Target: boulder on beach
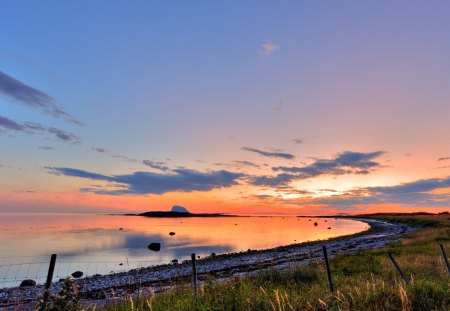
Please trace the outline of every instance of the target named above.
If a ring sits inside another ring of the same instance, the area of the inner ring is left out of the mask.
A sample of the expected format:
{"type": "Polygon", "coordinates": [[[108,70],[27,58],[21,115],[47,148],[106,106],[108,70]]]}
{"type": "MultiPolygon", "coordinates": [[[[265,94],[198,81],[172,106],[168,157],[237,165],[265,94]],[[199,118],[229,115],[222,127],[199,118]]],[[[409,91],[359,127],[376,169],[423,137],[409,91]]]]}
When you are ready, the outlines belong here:
{"type": "Polygon", "coordinates": [[[25,279],[27,280],[23,280],[20,284],[19,287],[32,287],[36,286],[36,281],[35,281],[31,279],[25,279]]]}
{"type": "Polygon", "coordinates": [[[83,272],[79,271],[77,271],[71,274],[73,276],[71,277],[77,278],[81,278],[83,276],[83,272]]]}
{"type": "Polygon", "coordinates": [[[189,213],[189,212],[186,208],[182,206],[174,205],[171,210],[171,212],[184,213],[189,213]]]}
{"type": "Polygon", "coordinates": [[[148,245],[148,249],[154,251],[160,251],[161,247],[161,244],[159,243],[151,243],[148,245]]]}

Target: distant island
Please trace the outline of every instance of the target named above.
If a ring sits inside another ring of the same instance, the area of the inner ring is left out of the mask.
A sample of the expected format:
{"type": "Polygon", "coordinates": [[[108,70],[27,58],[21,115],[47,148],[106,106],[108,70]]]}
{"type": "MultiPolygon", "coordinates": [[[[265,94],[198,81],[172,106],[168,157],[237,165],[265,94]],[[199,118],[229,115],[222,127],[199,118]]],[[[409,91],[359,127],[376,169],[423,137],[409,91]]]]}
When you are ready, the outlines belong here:
{"type": "Polygon", "coordinates": [[[134,214],[134,215],[139,216],[149,217],[162,218],[173,218],[196,217],[233,217],[233,215],[229,215],[218,213],[190,213],[185,207],[176,205],[172,207],[171,211],[151,211],[138,214],[134,214]]]}

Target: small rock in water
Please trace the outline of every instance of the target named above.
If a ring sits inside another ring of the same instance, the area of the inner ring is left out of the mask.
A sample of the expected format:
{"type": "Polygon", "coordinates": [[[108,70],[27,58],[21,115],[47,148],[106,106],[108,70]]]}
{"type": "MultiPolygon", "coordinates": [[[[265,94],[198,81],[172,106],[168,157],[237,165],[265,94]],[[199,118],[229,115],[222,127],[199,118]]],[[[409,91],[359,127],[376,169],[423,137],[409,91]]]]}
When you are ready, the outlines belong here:
{"type": "Polygon", "coordinates": [[[327,222],[327,220],[324,221],[327,222]]]}
{"type": "Polygon", "coordinates": [[[311,221],[311,219],[308,220],[311,221]]]}
{"type": "Polygon", "coordinates": [[[119,266],[122,266],[123,264],[124,263],[119,263],[119,266]]]}
{"type": "Polygon", "coordinates": [[[170,237],[171,236],[174,236],[175,234],[175,232],[169,232],[170,237]]]}
{"type": "Polygon", "coordinates": [[[161,247],[161,244],[159,243],[150,243],[148,246],[149,250],[156,251],[160,251],[161,247]]]}
{"type": "Polygon", "coordinates": [[[83,276],[83,272],[79,271],[77,271],[71,274],[73,276],[71,277],[77,278],[81,278],[83,276]]]}
{"type": "Polygon", "coordinates": [[[31,287],[36,286],[36,281],[35,281],[31,279],[26,279],[21,282],[19,287],[31,287]]]}
{"type": "Polygon", "coordinates": [[[326,228],[330,230],[332,228],[330,227],[326,228]]]}
{"type": "Polygon", "coordinates": [[[216,253],[212,252],[214,253],[211,253],[211,257],[214,258],[216,257],[216,253]]]}
{"type": "Polygon", "coordinates": [[[314,226],[318,226],[318,223],[316,222],[314,222],[314,226]]]}
{"type": "Polygon", "coordinates": [[[123,230],[123,228],[119,228],[119,230],[123,230]]]}
{"type": "Polygon", "coordinates": [[[177,259],[173,259],[171,262],[174,264],[178,264],[178,260],[177,259]]]}

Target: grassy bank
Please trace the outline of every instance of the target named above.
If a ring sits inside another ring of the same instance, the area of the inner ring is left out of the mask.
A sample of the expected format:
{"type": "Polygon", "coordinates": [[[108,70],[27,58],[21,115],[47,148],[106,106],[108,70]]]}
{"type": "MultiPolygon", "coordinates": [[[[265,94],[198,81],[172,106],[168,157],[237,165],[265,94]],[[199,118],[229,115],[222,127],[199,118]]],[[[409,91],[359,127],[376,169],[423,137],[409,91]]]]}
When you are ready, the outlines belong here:
{"type": "Polygon", "coordinates": [[[373,218],[407,223],[418,227],[418,230],[405,236],[402,240],[382,249],[360,251],[355,254],[338,255],[331,260],[331,267],[336,290],[333,294],[328,289],[325,269],[322,263],[312,264],[305,267],[293,268],[283,271],[269,270],[252,276],[238,277],[224,283],[208,280],[201,286],[198,299],[194,299],[192,289],[187,285],[168,292],[149,297],[144,297],[106,306],[104,310],[320,310],[450,310],[450,280],[438,247],[439,242],[443,244],[450,254],[450,215],[378,215],[373,218]],[[410,280],[409,284],[403,283],[388,256],[389,251],[394,255],[398,263],[410,280]]]}

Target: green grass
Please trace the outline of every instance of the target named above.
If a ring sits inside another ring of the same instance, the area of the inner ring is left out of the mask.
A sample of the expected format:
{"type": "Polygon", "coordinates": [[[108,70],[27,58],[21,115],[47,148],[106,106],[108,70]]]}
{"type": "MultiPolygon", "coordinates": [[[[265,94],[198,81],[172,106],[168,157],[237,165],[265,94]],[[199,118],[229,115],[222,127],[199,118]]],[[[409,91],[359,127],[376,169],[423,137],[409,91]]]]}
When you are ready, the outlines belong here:
{"type": "Polygon", "coordinates": [[[237,277],[221,284],[210,278],[201,286],[198,299],[194,298],[192,289],[188,285],[179,287],[171,291],[152,296],[129,300],[107,305],[103,310],[109,311],[130,310],[251,310],[404,310],[450,310],[450,280],[439,252],[438,243],[443,243],[450,254],[450,219],[448,215],[383,216],[378,214],[375,218],[407,223],[417,226],[418,230],[406,236],[400,241],[381,249],[361,251],[355,254],[341,254],[330,260],[336,290],[333,294],[328,289],[324,264],[318,263],[285,271],[269,270],[251,276],[237,277]],[[411,281],[409,285],[400,280],[387,255],[390,251],[411,281]]]}

